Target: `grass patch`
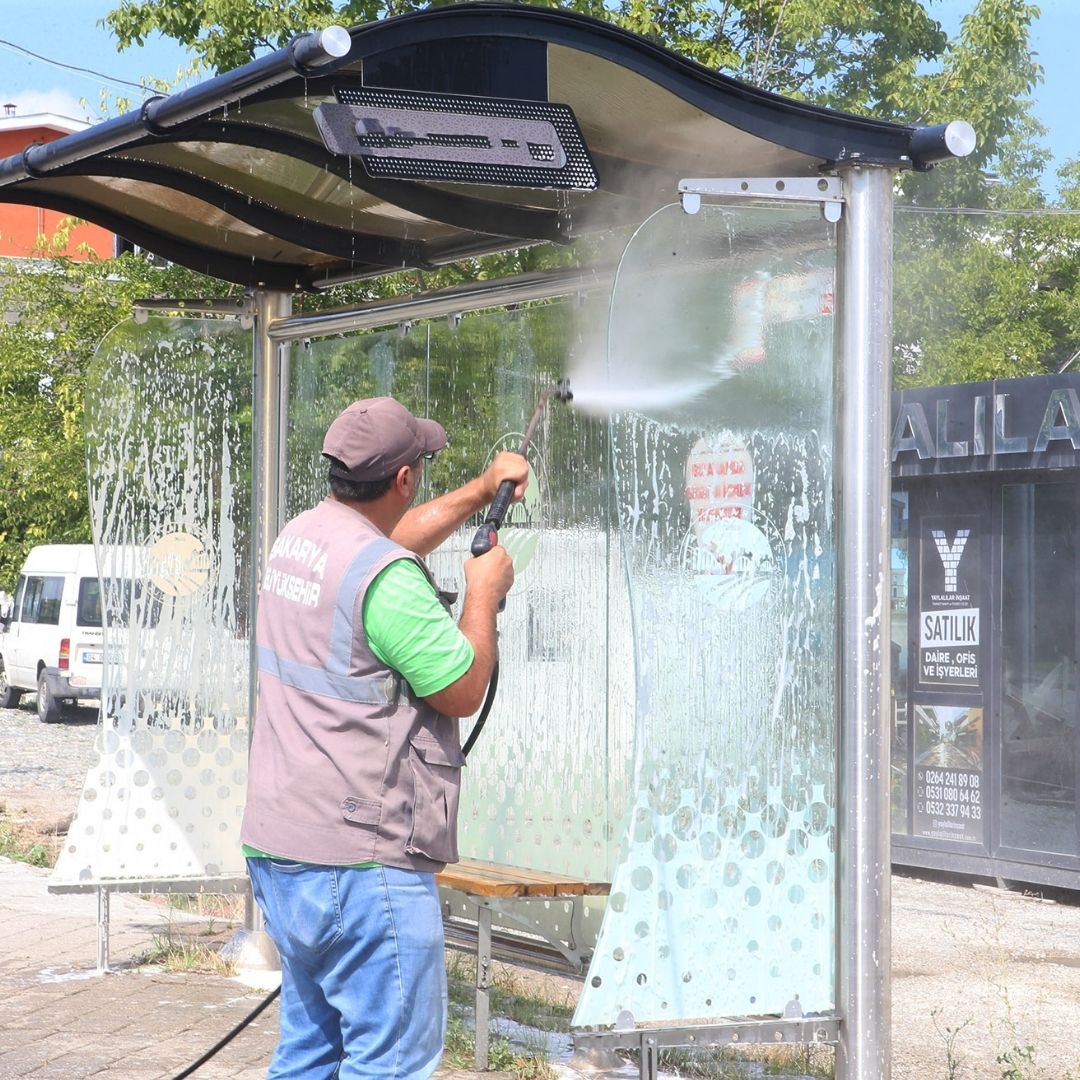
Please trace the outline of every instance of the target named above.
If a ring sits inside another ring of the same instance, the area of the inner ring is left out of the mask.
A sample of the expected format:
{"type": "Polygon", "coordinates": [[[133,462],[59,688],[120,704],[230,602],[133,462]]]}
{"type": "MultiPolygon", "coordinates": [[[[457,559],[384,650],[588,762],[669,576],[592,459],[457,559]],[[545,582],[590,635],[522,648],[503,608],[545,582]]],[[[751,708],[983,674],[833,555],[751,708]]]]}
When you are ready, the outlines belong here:
{"type": "MultiPolygon", "coordinates": [[[[789,1077],[793,1076],[810,1077],[816,1080],[833,1080],[835,1073],[834,1051],[831,1046],[811,1044],[785,1046],[749,1045],[738,1048],[726,1047],[715,1049],[673,1049],[660,1052],[660,1067],[679,1076],[704,1080],[756,1080],[771,1076],[789,1077]]],[[[629,1056],[636,1061],[636,1053],[629,1056]]]]}
{"type": "MultiPolygon", "coordinates": [[[[513,1047],[506,1038],[496,1035],[489,1039],[489,1069],[496,1072],[509,1073],[519,1080],[554,1080],[555,1074],[542,1053],[513,1047]]],[[[466,1027],[460,1017],[450,1016],[448,1023],[443,1062],[455,1069],[470,1070],[475,1066],[475,1036],[466,1027]]]]}
{"type": "MultiPolygon", "coordinates": [[[[542,1031],[569,1032],[575,1003],[568,998],[561,1001],[553,1001],[530,990],[520,974],[507,965],[496,964],[493,968],[489,1000],[493,1016],[500,1016],[542,1031]]],[[[475,957],[454,952],[447,957],[447,972],[450,1001],[461,1006],[472,1008],[475,1003],[475,957]]]]}
{"type": "Polygon", "coordinates": [[[219,954],[216,947],[178,935],[170,926],[164,934],[155,937],[146,951],[136,956],[132,962],[137,966],[154,966],[171,973],[198,973],[231,976],[235,974],[234,965],[219,954]]]}
{"type": "Polygon", "coordinates": [[[200,917],[230,923],[242,923],[245,912],[245,898],[243,893],[218,894],[212,893],[201,893],[189,894],[170,893],[166,894],[153,894],[145,899],[158,901],[163,897],[168,909],[196,915],[200,917]]]}
{"type": "Polygon", "coordinates": [[[0,809],[0,856],[16,861],[23,862],[36,867],[51,868],[55,863],[62,839],[60,832],[43,834],[0,809]]]}

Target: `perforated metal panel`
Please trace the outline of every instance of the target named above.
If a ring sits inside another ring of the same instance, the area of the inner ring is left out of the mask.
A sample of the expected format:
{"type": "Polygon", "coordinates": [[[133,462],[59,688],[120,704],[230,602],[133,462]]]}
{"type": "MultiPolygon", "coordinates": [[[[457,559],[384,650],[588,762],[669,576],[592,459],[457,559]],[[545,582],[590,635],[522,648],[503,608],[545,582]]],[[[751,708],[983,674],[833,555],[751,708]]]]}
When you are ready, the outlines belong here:
{"type": "Polygon", "coordinates": [[[457,96],[374,88],[338,87],[336,93],[341,105],[323,104],[313,112],[325,144],[332,152],[358,158],[371,177],[555,189],[590,190],[597,188],[597,175],[571,108],[565,104],[457,96]]]}

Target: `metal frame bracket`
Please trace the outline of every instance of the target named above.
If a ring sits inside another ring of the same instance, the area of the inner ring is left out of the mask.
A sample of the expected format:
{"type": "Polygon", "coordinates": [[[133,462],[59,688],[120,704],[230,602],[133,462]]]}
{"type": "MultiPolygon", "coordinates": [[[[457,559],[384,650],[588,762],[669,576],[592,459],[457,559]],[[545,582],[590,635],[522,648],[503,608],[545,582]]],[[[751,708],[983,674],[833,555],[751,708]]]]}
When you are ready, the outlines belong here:
{"type": "Polygon", "coordinates": [[[812,177],[690,178],[680,180],[678,186],[684,212],[695,215],[700,209],[702,197],[746,198],[795,202],[821,202],[825,219],[833,223],[840,219],[844,197],[842,180],[837,177],[812,177]]]}
{"type": "Polygon", "coordinates": [[[688,1025],[676,1027],[642,1027],[629,1030],[575,1031],[572,1036],[575,1050],[631,1050],[640,1052],[640,1080],[657,1080],[661,1049],[682,1048],[714,1049],[749,1044],[836,1044],[839,1038],[840,1020],[834,1016],[816,1017],[737,1020],[719,1024],[688,1025]]]}
{"type": "Polygon", "coordinates": [[[250,294],[242,297],[230,298],[148,298],[136,299],[132,305],[132,314],[136,323],[144,324],[151,315],[202,317],[210,316],[238,318],[245,329],[252,327],[256,314],[256,301],[250,294]]]}

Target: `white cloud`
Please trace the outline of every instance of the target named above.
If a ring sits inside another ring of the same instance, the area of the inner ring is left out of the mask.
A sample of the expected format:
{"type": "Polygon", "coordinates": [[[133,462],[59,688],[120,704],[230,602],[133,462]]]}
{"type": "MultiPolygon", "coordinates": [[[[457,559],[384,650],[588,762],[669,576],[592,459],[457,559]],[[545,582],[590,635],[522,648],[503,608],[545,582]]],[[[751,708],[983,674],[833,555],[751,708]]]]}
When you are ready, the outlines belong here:
{"type": "Polygon", "coordinates": [[[47,91],[29,90],[10,92],[0,89],[0,106],[9,103],[15,103],[17,110],[16,115],[24,116],[38,113],[49,112],[73,119],[94,122],[97,118],[97,109],[93,99],[88,98],[85,106],[70,91],[55,88],[47,91]]]}

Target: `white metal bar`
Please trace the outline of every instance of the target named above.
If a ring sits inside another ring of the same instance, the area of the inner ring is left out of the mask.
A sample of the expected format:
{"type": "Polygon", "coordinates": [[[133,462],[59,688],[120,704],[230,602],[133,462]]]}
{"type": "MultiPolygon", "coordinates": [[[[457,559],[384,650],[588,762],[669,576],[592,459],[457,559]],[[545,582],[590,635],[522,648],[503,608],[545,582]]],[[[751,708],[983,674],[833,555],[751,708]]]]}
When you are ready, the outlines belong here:
{"type": "Polygon", "coordinates": [[[98,934],[97,969],[100,974],[109,972],[110,898],[108,886],[102,886],[97,887],[97,922],[98,934]]]}
{"type": "Polygon", "coordinates": [[[888,702],[890,675],[888,641],[890,590],[888,553],[890,486],[888,447],[892,340],[893,171],[884,167],[858,166],[844,169],[845,212],[840,224],[840,260],[837,287],[839,305],[837,387],[840,420],[836,451],[839,634],[837,674],[840,715],[838,775],[838,870],[837,1003],[841,1018],[836,1069],[837,1080],[889,1080],[891,1072],[889,739],[888,702]]]}
{"type": "Polygon", "coordinates": [[[356,332],[410,320],[443,317],[512,304],[557,297],[610,285],[611,270],[569,268],[521,275],[496,281],[472,282],[426,294],[376,300],[348,308],[279,319],[271,324],[270,339],[277,342],[356,332]]]}

